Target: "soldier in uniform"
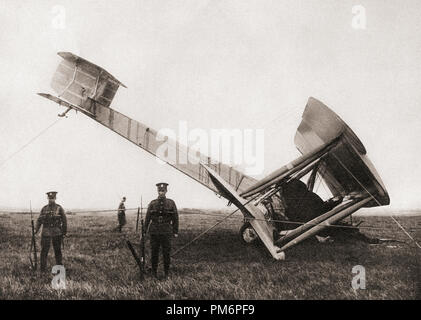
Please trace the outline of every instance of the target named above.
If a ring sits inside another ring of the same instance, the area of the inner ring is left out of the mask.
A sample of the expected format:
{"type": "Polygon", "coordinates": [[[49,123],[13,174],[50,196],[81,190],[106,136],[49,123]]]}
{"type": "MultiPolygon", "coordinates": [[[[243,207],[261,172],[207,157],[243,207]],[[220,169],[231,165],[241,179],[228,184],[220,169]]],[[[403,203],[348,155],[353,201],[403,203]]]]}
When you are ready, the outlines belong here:
{"type": "Polygon", "coordinates": [[[119,205],[118,212],[118,222],[119,224],[118,228],[119,232],[122,232],[122,227],[126,224],[125,207],[124,202],[126,201],[126,197],[123,197],[119,205]]]}
{"type": "Polygon", "coordinates": [[[62,238],[67,234],[67,219],[64,210],[60,205],[56,203],[56,196],[57,192],[53,191],[47,193],[49,204],[42,208],[39,218],[37,220],[35,233],[38,233],[41,226],[43,226],[41,238],[41,272],[45,272],[46,268],[47,258],[50,246],[52,241],[54,250],[56,265],[62,265],[62,254],[61,250],[62,238]]]}
{"type": "Polygon", "coordinates": [[[154,276],[157,277],[157,271],[159,256],[159,250],[162,246],[165,278],[167,278],[169,273],[170,263],[171,239],[178,236],[178,214],[176,205],[173,200],[166,198],[167,187],[168,183],[158,183],[156,185],[158,189],[158,198],[154,200],[149,204],[145,220],[145,228],[150,232],[151,257],[152,271],[154,276]]]}

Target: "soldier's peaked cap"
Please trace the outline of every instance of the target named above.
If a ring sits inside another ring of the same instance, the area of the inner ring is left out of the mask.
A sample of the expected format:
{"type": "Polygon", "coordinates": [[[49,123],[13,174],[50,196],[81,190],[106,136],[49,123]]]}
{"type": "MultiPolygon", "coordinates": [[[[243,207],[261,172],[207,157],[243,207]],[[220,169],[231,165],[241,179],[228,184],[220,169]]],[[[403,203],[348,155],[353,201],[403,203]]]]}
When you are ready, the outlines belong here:
{"type": "Polygon", "coordinates": [[[168,183],[162,182],[158,183],[156,185],[158,189],[158,191],[167,191],[167,189],[168,183]]]}
{"type": "Polygon", "coordinates": [[[57,192],[55,191],[50,191],[46,193],[49,199],[55,199],[56,197],[57,192]]]}

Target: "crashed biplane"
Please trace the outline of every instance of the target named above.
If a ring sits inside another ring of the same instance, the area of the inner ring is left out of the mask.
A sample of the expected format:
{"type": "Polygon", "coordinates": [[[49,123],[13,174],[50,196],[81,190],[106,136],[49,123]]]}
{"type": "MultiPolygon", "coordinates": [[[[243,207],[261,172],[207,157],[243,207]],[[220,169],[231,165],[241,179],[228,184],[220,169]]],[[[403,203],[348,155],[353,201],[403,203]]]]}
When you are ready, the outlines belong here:
{"type": "MultiPolygon", "coordinates": [[[[226,199],[237,207],[244,215],[245,222],[240,232],[243,240],[249,244],[260,239],[273,257],[278,260],[285,258],[284,250],[312,236],[323,234],[333,226],[363,207],[383,206],[389,204],[389,196],[381,179],[366,154],[366,149],[360,140],[341,118],[321,102],[313,98],[309,98],[295,137],[295,145],[302,155],[298,158],[258,181],[234,168],[201,154],[199,163],[167,163],[226,199]],[[332,197],[324,202],[314,191],[316,177],[322,179],[329,189],[332,197]]],[[[111,103],[119,87],[124,85],[104,69],[69,52],[60,52],[63,61],[59,64],[51,85],[58,96],[42,93],[38,94],[67,108],[60,116],[64,116],[72,109],[82,113],[115,132],[158,158],[157,150],[163,142],[158,136],[157,131],[111,108],[111,103]]],[[[177,152],[187,152],[187,147],[174,141],[177,152]]]]}

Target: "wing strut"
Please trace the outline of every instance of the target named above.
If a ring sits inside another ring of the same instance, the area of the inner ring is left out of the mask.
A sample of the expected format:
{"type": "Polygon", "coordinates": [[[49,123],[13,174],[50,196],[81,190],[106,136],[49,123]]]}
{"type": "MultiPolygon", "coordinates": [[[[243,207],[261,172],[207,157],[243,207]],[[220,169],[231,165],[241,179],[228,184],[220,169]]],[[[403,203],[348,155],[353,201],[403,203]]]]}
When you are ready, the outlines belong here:
{"type": "Polygon", "coordinates": [[[318,217],[295,229],[290,234],[290,239],[292,236],[291,234],[296,234],[300,231],[307,230],[310,226],[310,229],[302,233],[281,247],[282,252],[283,251],[297,244],[310,237],[315,235],[325,228],[330,226],[335,223],[347,217],[362,207],[367,203],[372,200],[371,196],[367,195],[366,197],[362,198],[351,201],[350,205],[348,206],[345,204],[336,210],[334,209],[323,215],[318,217]],[[317,226],[313,224],[318,223],[317,226]]]}
{"type": "Polygon", "coordinates": [[[273,257],[277,260],[285,260],[285,254],[274,244],[273,235],[273,228],[271,228],[266,219],[262,210],[248,202],[250,202],[239,195],[232,186],[225,181],[213,170],[209,166],[202,164],[209,174],[212,181],[221,194],[229,195],[233,202],[242,212],[246,218],[250,218],[249,222],[273,257]]]}

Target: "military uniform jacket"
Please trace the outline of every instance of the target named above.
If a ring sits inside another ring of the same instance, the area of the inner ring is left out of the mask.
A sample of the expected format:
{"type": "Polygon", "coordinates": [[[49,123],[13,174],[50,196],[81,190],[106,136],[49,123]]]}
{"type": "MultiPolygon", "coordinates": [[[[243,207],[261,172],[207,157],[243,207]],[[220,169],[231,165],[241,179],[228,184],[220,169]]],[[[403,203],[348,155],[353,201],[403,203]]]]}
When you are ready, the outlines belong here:
{"type": "Polygon", "coordinates": [[[145,221],[145,225],[146,231],[149,226],[149,234],[167,234],[169,235],[178,233],[178,212],[174,201],[170,199],[166,198],[157,198],[150,203],[148,207],[146,216],[145,221]]]}
{"type": "Polygon", "coordinates": [[[67,221],[66,216],[63,209],[60,205],[56,204],[51,205],[49,204],[42,208],[40,215],[37,221],[37,231],[42,224],[43,227],[42,236],[59,236],[67,233],[67,221]]]}
{"type": "Polygon", "coordinates": [[[125,213],[125,207],[124,202],[120,202],[118,210],[118,214],[120,215],[124,215],[125,213]]]}
{"type": "Polygon", "coordinates": [[[120,202],[118,210],[118,220],[120,225],[122,225],[126,224],[125,209],[126,211],[125,207],[124,202],[120,202]]]}

